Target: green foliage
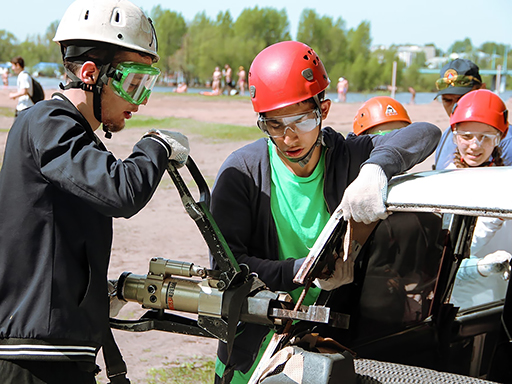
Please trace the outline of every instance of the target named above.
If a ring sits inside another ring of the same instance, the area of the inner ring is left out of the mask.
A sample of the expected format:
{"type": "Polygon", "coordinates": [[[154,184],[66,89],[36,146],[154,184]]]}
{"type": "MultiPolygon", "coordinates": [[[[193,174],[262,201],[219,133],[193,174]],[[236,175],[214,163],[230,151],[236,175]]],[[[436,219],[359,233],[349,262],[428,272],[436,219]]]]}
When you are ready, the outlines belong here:
{"type": "Polygon", "coordinates": [[[466,53],[471,54],[473,51],[473,46],[470,39],[468,38],[463,39],[465,40],[459,41],[455,41],[451,46],[449,50],[454,53],[466,53]]]}
{"type": "Polygon", "coordinates": [[[171,59],[174,54],[180,49],[183,44],[183,39],[187,30],[186,22],[181,14],[168,10],[161,10],[160,4],[152,9],[151,15],[153,20],[154,20],[156,32],[158,37],[158,54],[160,55],[161,59],[157,65],[165,73],[178,69],[178,68],[172,66],[173,62],[171,59]]]}
{"type": "Polygon", "coordinates": [[[15,54],[17,42],[15,36],[9,32],[4,30],[0,30],[0,62],[9,62],[13,57],[18,55],[15,54]]]}
{"type": "MultiPolygon", "coordinates": [[[[259,7],[245,8],[235,21],[229,11],[220,12],[211,20],[204,11],[197,13],[193,20],[187,22],[181,14],[158,5],[150,11],[158,35],[160,61],[156,64],[164,73],[163,79],[184,77],[189,86],[210,84],[215,66],[223,68],[225,64],[230,64],[235,80],[238,67],[243,65],[247,72],[255,56],[264,48],[279,41],[291,40],[290,23],[285,9],[278,10],[272,7],[259,7]]],[[[391,71],[394,60],[398,62],[397,85],[402,91],[412,85],[416,90],[428,90],[432,88],[430,76],[420,74],[419,69],[425,66],[424,57],[419,55],[416,62],[407,68],[398,60],[396,48],[371,50],[371,26],[369,21],[363,21],[356,27],[348,30],[342,17],[335,20],[329,16],[320,16],[312,9],[304,9],[301,14],[296,39],[312,46],[321,58],[332,81],[330,88],[335,90],[338,77],[346,77],[350,83],[350,91],[371,91],[377,88],[384,88],[391,84],[391,71]]],[[[0,30],[0,61],[8,61],[17,54],[24,57],[28,70],[40,61],[61,63],[59,47],[52,40],[59,22],[54,20],[43,35],[33,36],[20,43],[9,31],[0,30]]],[[[512,66],[512,50],[510,46],[489,42],[484,43],[479,49],[473,46],[470,39],[454,41],[448,53],[457,53],[474,61],[483,69],[493,68],[504,63],[504,53],[508,49],[508,64],[512,66]]],[[[442,50],[436,49],[438,55],[442,54],[442,50]]]]}
{"type": "Polygon", "coordinates": [[[347,39],[344,27],[344,21],[340,18],[334,22],[331,17],[319,17],[314,10],[306,9],[301,14],[297,36],[297,40],[305,43],[314,48],[316,52],[322,60],[327,72],[336,78],[340,77],[349,64],[347,52],[347,39]]]}

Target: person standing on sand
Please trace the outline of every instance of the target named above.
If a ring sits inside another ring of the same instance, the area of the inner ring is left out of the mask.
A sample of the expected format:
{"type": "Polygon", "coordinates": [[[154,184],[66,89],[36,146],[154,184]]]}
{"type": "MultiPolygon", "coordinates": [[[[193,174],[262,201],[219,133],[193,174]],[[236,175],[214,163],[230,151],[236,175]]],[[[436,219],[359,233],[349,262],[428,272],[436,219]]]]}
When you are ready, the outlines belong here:
{"type": "Polygon", "coordinates": [[[348,80],[343,77],[340,77],[337,84],[338,101],[343,103],[346,102],[346,95],[348,91],[349,84],[348,80]]]}
{"type": "MultiPolygon", "coordinates": [[[[257,125],[267,136],[232,153],[223,164],[218,174],[212,191],[211,210],[213,216],[238,262],[246,264],[272,291],[288,291],[296,302],[304,287],[293,284],[293,278],[330,216],[341,203],[345,219],[368,223],[388,217],[384,203],[388,179],[422,161],[432,153],[440,137],[440,130],[430,123],[416,123],[383,136],[375,135],[358,136],[351,134],[346,138],[331,128],[322,126],[330,111],[331,101],[324,96],[330,81],[321,60],[310,46],[296,41],[286,41],[267,47],[256,56],[249,70],[249,89],[254,110],[258,114],[257,125]]],[[[266,345],[261,342],[270,338],[267,327],[251,324],[242,324],[234,343],[233,352],[228,356],[226,344],[219,342],[215,382],[247,383],[266,345]]],[[[314,303],[321,289],[330,290],[351,282],[354,260],[338,258],[331,278],[315,280],[316,287],[308,291],[304,305],[314,303]]]]}
{"type": "Polygon", "coordinates": [[[127,0],[78,0],[71,4],[60,21],[54,39],[60,46],[68,81],[61,92],[20,113],[9,132],[0,177],[0,297],[0,377],[3,384],[19,383],[94,384],[97,371],[96,356],[100,348],[110,342],[108,270],[113,234],[112,217],[132,217],[149,202],[171,160],[181,166],[187,159],[189,150],[187,137],[175,132],[150,130],[135,144],[132,154],[124,160],[118,159],[109,151],[95,133],[102,123],[106,135],[121,131],[140,105],[146,103],[160,71],[151,64],[158,61],[155,29],[141,9],[127,0]]]}
{"type": "Polygon", "coordinates": [[[240,66],[239,68],[238,75],[238,79],[237,83],[239,88],[240,94],[241,96],[245,95],[246,77],[246,72],[243,66],[240,66]]]}
{"type": "Polygon", "coordinates": [[[221,90],[221,85],[222,73],[219,68],[220,67],[216,66],[212,75],[212,89],[211,94],[214,95],[219,95],[221,90]]]}
{"type": "Polygon", "coordinates": [[[225,89],[226,90],[227,90],[228,97],[231,93],[231,91],[234,87],[233,84],[232,71],[231,67],[227,64],[225,64],[224,71],[224,76],[225,82],[224,87],[222,91],[223,94],[225,89]]]}
{"type": "Polygon", "coordinates": [[[28,72],[26,72],[24,68],[25,66],[24,60],[21,56],[17,56],[11,60],[12,69],[17,76],[17,92],[11,92],[8,96],[12,99],[18,99],[18,101],[15,112],[15,117],[17,117],[21,111],[34,105],[30,96],[33,94],[33,83],[31,78],[28,72]]]}

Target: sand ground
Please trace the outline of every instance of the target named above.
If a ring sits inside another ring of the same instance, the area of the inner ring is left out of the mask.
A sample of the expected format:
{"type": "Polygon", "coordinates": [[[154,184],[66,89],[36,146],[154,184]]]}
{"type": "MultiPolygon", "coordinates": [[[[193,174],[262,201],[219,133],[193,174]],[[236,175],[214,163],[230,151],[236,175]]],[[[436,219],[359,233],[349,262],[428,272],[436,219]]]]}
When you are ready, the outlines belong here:
{"type": "MultiPolygon", "coordinates": [[[[149,259],[156,256],[177,260],[186,260],[202,266],[208,266],[207,247],[196,226],[184,210],[176,190],[169,179],[161,185],[148,205],[132,219],[114,219],[114,238],[109,278],[117,278],[123,271],[130,271],[136,274],[147,274],[149,259]]],[[[144,383],[149,368],[162,368],[178,361],[183,362],[195,357],[215,357],[216,340],[154,331],[138,333],[113,331],[128,365],[129,376],[133,383],[144,383]]],[[[256,116],[248,99],[234,99],[202,96],[153,94],[147,106],[142,106],[138,114],[156,117],[183,117],[201,121],[254,126],[256,116]]],[[[211,143],[200,137],[188,136],[191,143],[191,154],[206,179],[213,180],[224,159],[234,150],[246,144],[246,142],[233,142],[211,143]]],[[[434,101],[429,104],[406,106],[412,121],[428,121],[444,129],[448,124],[448,118],[440,104],[434,101]]],[[[361,104],[347,104],[333,103],[330,114],[325,123],[342,132],[351,131],[353,117],[361,104]]],[[[144,131],[139,129],[129,129],[117,134],[110,140],[104,140],[108,148],[120,159],[127,156],[144,131]]],[[[127,319],[136,319],[145,312],[135,303],[129,303],[122,310],[118,318],[127,319]]],[[[0,153],[2,157],[8,130],[12,123],[13,118],[0,116],[0,153]]],[[[15,108],[15,101],[8,99],[9,90],[0,88],[0,107],[15,108]]],[[[412,170],[430,170],[433,161],[431,157],[412,170]]],[[[106,382],[102,373],[99,380],[106,382]]],[[[47,99],[53,91],[47,90],[47,99]]],[[[98,363],[103,366],[101,357],[98,363]]],[[[510,99],[507,106],[512,107],[510,99]]]]}

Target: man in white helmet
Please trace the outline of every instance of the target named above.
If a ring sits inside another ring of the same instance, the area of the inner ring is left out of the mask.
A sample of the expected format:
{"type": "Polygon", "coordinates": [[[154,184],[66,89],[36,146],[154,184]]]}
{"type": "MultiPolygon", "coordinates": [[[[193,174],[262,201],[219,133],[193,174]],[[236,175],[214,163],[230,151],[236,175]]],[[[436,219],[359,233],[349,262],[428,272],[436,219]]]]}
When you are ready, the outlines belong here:
{"type": "Polygon", "coordinates": [[[77,0],[68,8],[59,25],[54,40],[60,44],[68,80],[62,91],[51,98],[21,112],[9,132],[0,178],[0,380],[4,383],[95,383],[96,354],[109,338],[109,303],[107,285],[107,274],[112,238],[112,217],[131,217],[144,207],[156,189],[169,161],[184,165],[190,149],[186,137],[178,133],[151,130],[134,146],[132,154],[124,160],[117,159],[94,133],[102,123],[107,135],[121,130],[140,104],[146,103],[160,71],[151,65],[158,60],[156,35],[151,22],[138,7],[126,0],[77,0]]]}

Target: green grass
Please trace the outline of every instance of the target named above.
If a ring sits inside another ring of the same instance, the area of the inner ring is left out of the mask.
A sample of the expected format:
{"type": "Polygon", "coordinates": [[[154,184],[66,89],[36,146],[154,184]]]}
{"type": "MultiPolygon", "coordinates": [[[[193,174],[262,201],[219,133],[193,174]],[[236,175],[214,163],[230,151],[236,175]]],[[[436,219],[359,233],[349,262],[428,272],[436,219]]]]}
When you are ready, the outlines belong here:
{"type": "Polygon", "coordinates": [[[148,371],[147,384],[208,384],[213,383],[215,371],[215,361],[205,358],[196,358],[192,360],[182,363],[178,362],[170,363],[169,367],[157,369],[152,368],[148,371]]]}
{"type": "Polygon", "coordinates": [[[202,122],[191,119],[183,118],[175,118],[171,117],[165,118],[154,118],[146,116],[135,116],[126,122],[126,128],[148,128],[163,129],[181,132],[186,135],[197,135],[213,142],[232,141],[252,141],[264,136],[256,126],[251,127],[236,125],[211,123],[207,122],[202,122]]]}
{"type": "Polygon", "coordinates": [[[13,108],[1,107],[0,108],[0,116],[10,117],[14,117],[14,110],[13,108]]]}

